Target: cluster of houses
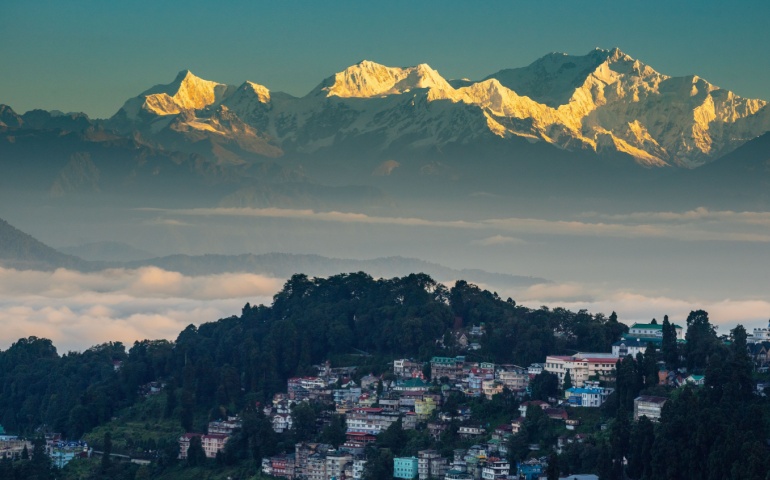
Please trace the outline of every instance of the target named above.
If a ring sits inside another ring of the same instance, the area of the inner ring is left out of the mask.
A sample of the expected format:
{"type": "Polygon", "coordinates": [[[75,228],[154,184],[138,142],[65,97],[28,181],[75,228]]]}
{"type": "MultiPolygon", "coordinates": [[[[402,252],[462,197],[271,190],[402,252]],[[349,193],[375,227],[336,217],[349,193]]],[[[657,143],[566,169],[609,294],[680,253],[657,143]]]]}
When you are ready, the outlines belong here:
{"type": "Polygon", "coordinates": [[[365,443],[358,438],[352,438],[336,449],[327,444],[302,442],[295,445],[295,453],[263,458],[262,463],[262,473],[276,477],[291,479],[300,478],[311,480],[349,479],[360,480],[363,476],[365,464],[364,453],[365,443]]]}
{"type": "MultiPolygon", "coordinates": [[[[353,381],[354,368],[331,369],[328,363],[317,367],[317,376],[288,379],[286,393],[276,394],[270,404],[264,406],[264,413],[271,419],[275,432],[283,432],[292,427],[292,409],[298,402],[313,401],[327,403],[346,418],[346,441],[337,448],[318,443],[297,443],[295,452],[262,459],[262,472],[276,477],[313,480],[360,479],[365,467],[364,451],[367,445],[376,441],[377,435],[399,420],[403,429],[414,429],[419,422],[426,421],[429,434],[437,441],[453,420],[460,420],[458,436],[479,441],[469,449],[455,451],[452,458],[444,458],[436,450],[423,450],[415,457],[394,459],[394,477],[403,479],[496,480],[507,478],[539,478],[545,467],[545,459],[535,459],[513,466],[506,461],[508,439],[522,428],[529,408],[540,408],[550,418],[564,422],[566,430],[574,430],[580,423],[569,415],[570,407],[600,408],[614,390],[600,385],[602,381],[613,380],[617,363],[622,356],[644,352],[649,343],[660,344],[663,332],[658,324],[637,324],[614,346],[612,352],[590,353],[581,352],[568,356],[548,356],[544,363],[536,363],[525,367],[468,361],[465,356],[433,357],[428,365],[409,359],[393,360],[392,375],[367,375],[357,382],[353,381]],[[564,397],[550,402],[532,401],[521,403],[519,417],[507,424],[493,428],[470,424],[470,411],[462,408],[435,416],[435,412],[450,394],[460,393],[470,397],[491,397],[506,390],[520,399],[527,396],[532,378],[544,371],[555,374],[562,389],[568,375],[572,386],[564,389],[564,397]],[[424,378],[429,365],[432,384],[424,378]]],[[[180,458],[184,458],[191,436],[199,435],[207,455],[214,458],[238,423],[237,419],[230,419],[226,429],[211,424],[207,435],[187,434],[180,439],[180,458]]],[[[634,401],[635,418],[645,415],[654,420],[658,420],[666,398],[643,396],[634,401]]],[[[461,346],[471,346],[473,337],[483,334],[483,326],[456,339],[461,346]]],[[[559,447],[584,440],[585,434],[559,437],[559,447]]],[[[682,381],[699,382],[703,378],[693,375],[682,381]]],[[[682,328],[675,325],[678,339],[683,341],[682,328]]],[[[668,382],[668,373],[661,377],[661,383],[668,382]]]]}
{"type": "Polygon", "coordinates": [[[32,451],[33,446],[30,441],[24,440],[15,435],[11,435],[7,433],[2,425],[0,425],[0,458],[6,458],[16,459],[20,458],[25,447],[29,453],[32,451]]]}
{"type": "Polygon", "coordinates": [[[452,459],[444,458],[435,450],[420,450],[417,457],[400,457],[394,458],[394,478],[414,480],[412,479],[426,480],[430,478],[442,478],[450,480],[470,480],[479,479],[492,480],[500,478],[508,478],[511,473],[511,467],[509,462],[503,458],[491,455],[484,446],[475,445],[467,449],[454,450],[452,459]]]}
{"type": "MultiPolygon", "coordinates": [[[[532,377],[549,368],[547,364],[534,364],[527,368],[518,366],[466,361],[466,357],[433,357],[430,362],[430,375],[441,387],[437,392],[424,378],[424,364],[410,359],[398,359],[393,362],[392,376],[365,376],[357,384],[346,376],[338,375],[295,378],[289,380],[286,394],[276,394],[271,405],[265,406],[265,413],[272,416],[273,426],[277,432],[291,425],[291,408],[297,402],[310,399],[334,404],[336,412],[346,414],[346,442],[335,449],[331,445],[302,443],[295,445],[295,452],[263,459],[262,473],[290,479],[325,480],[344,478],[360,479],[365,466],[364,450],[367,444],[376,442],[377,435],[399,420],[403,429],[414,429],[420,421],[432,420],[427,423],[428,432],[437,441],[453,420],[461,421],[457,434],[461,437],[480,441],[469,449],[455,451],[452,459],[443,457],[436,450],[423,450],[415,457],[393,459],[396,478],[464,480],[495,480],[520,475],[515,478],[536,478],[545,466],[544,461],[531,461],[512,467],[506,460],[508,439],[520,430],[529,407],[542,408],[549,417],[565,422],[565,428],[573,430],[578,422],[569,419],[567,411],[545,402],[526,402],[520,407],[521,418],[493,429],[468,423],[470,410],[463,408],[434,417],[434,413],[450,393],[459,392],[471,397],[491,397],[507,388],[514,396],[525,397],[532,377]]],[[[613,390],[597,386],[597,382],[584,381],[580,387],[568,388],[564,403],[574,406],[599,407],[613,390]]],[[[614,366],[614,361],[602,359],[605,364],[614,366]]],[[[585,363],[581,358],[574,364],[585,363]]],[[[585,358],[595,358],[595,353],[585,358]]]]}
{"type": "MultiPolygon", "coordinates": [[[[375,442],[377,435],[399,420],[403,429],[414,429],[419,422],[434,418],[426,424],[430,435],[437,440],[448,429],[451,420],[462,421],[457,434],[464,438],[486,440],[465,451],[456,451],[453,458],[443,458],[434,450],[421,451],[417,457],[394,459],[394,469],[397,478],[489,479],[505,478],[513,472],[506,460],[508,438],[522,428],[528,408],[541,408],[548,417],[564,422],[566,430],[574,430],[579,422],[570,418],[566,406],[599,408],[614,390],[600,386],[599,382],[613,378],[620,355],[632,353],[624,342],[643,342],[639,351],[643,352],[649,342],[658,342],[662,331],[656,324],[635,324],[629,333],[611,353],[579,353],[569,356],[548,356],[545,362],[526,367],[467,361],[465,356],[431,358],[429,365],[432,384],[424,379],[426,364],[409,359],[393,360],[391,376],[365,376],[357,383],[351,379],[352,370],[332,369],[327,365],[318,366],[318,376],[288,379],[286,394],[277,394],[264,410],[271,419],[276,433],[291,428],[291,409],[299,401],[312,400],[333,404],[336,412],[346,416],[346,442],[337,449],[321,444],[297,444],[294,454],[263,459],[262,472],[278,477],[328,480],[335,478],[359,478],[365,463],[363,452],[366,445],[375,442]],[[450,393],[458,392],[470,397],[492,397],[506,389],[519,398],[526,397],[531,379],[544,371],[555,373],[562,387],[568,373],[573,386],[565,390],[563,399],[553,399],[555,404],[540,401],[524,402],[520,408],[520,417],[507,424],[491,429],[469,423],[470,411],[461,408],[454,412],[444,412],[435,419],[433,414],[450,393]],[[431,385],[441,385],[439,390],[431,389],[431,385]]],[[[542,464],[536,461],[514,467],[513,474],[534,478],[542,464]]],[[[483,335],[483,327],[479,326],[455,339],[462,346],[469,346],[473,337],[483,335]]],[[[649,406],[642,402],[640,412],[651,415],[649,406]]],[[[562,442],[580,441],[579,436],[565,437],[562,442]]]]}
{"type": "Polygon", "coordinates": [[[430,362],[431,378],[442,383],[447,384],[469,396],[476,397],[484,396],[490,399],[496,394],[500,393],[507,387],[515,396],[524,397],[532,375],[528,369],[514,365],[497,365],[493,363],[481,362],[467,362],[465,355],[455,357],[433,357],[430,362]]]}
{"type": "MultiPolygon", "coordinates": [[[[442,457],[438,451],[429,449],[419,451],[417,457],[396,457],[393,461],[394,478],[416,480],[440,479],[451,480],[506,480],[510,478],[539,479],[547,466],[546,458],[528,460],[512,467],[499,450],[487,445],[474,445],[469,448],[454,450],[452,458],[442,457]]],[[[295,445],[295,452],[262,459],[262,473],[276,477],[291,479],[324,480],[346,479],[359,480],[363,477],[366,461],[363,454],[363,449],[356,440],[350,440],[336,449],[330,445],[317,443],[299,443],[295,445]]]]}
{"type": "MultiPolygon", "coordinates": [[[[45,450],[55,467],[62,468],[72,460],[76,458],[90,458],[93,453],[93,449],[88,446],[88,444],[82,441],[70,441],[63,439],[61,433],[47,433],[44,435],[45,441],[45,450]]],[[[26,448],[29,455],[32,453],[33,445],[31,441],[7,434],[4,428],[0,424],[0,458],[18,459],[22,457],[22,453],[26,448]]]]}
{"type": "Polygon", "coordinates": [[[52,461],[52,464],[58,468],[62,468],[71,461],[76,458],[90,458],[93,454],[93,450],[86,442],[82,441],[67,440],[62,438],[61,434],[57,433],[45,434],[46,446],[46,453],[52,461]]]}

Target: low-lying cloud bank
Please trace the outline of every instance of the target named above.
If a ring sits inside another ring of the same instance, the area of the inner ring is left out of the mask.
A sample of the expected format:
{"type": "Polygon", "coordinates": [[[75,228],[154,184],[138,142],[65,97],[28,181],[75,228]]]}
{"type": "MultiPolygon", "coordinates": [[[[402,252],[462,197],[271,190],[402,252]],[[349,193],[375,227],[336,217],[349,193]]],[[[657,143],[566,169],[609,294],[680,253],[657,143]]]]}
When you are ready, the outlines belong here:
{"type": "MultiPolygon", "coordinates": [[[[188,276],[154,267],[134,269],[112,269],[88,274],[64,269],[52,272],[22,271],[0,268],[0,348],[5,349],[20,338],[31,336],[50,338],[61,352],[84,349],[109,341],[122,341],[129,347],[135,340],[164,338],[172,340],[189,324],[196,325],[239,314],[245,302],[270,304],[273,295],[280,290],[285,280],[259,275],[239,273],[202,276],[188,276]]],[[[508,291],[496,289],[502,298],[511,297],[520,303],[534,309],[546,304],[550,308],[563,307],[575,311],[582,309],[607,315],[615,310],[623,322],[647,321],[669,315],[672,320],[683,325],[690,310],[703,309],[709,312],[712,323],[720,326],[719,333],[726,333],[739,322],[749,329],[765,325],[770,317],[770,302],[760,299],[681,299],[649,292],[641,293],[607,286],[567,283],[534,285],[525,289],[508,291]]],[[[497,288],[481,285],[492,290],[497,288]]]]}
{"type": "Polygon", "coordinates": [[[164,338],[173,339],[189,324],[199,324],[238,314],[245,303],[269,303],[282,286],[285,280],[258,275],[241,273],[201,276],[188,276],[154,267],[136,269],[112,269],[91,273],[60,269],[53,272],[28,271],[0,268],[0,348],[4,349],[20,338],[30,336],[50,338],[61,352],[84,349],[106,341],[121,341],[130,346],[135,340],[164,338]]]}
{"type": "Polygon", "coordinates": [[[702,309],[708,312],[711,323],[717,326],[719,334],[729,334],[729,330],[741,323],[749,332],[758,327],[766,327],[770,318],[770,302],[762,299],[729,299],[677,298],[652,292],[642,293],[604,286],[590,286],[573,283],[565,284],[539,284],[517,292],[512,292],[519,303],[534,309],[544,305],[550,308],[562,307],[574,311],[585,309],[593,313],[601,312],[608,316],[613,310],[618,314],[619,320],[630,325],[635,322],[648,322],[654,318],[661,322],[664,315],[668,315],[670,320],[684,327],[690,311],[702,309]]]}
{"type": "Polygon", "coordinates": [[[160,223],[182,222],[172,217],[194,218],[199,217],[223,217],[265,218],[358,224],[440,228],[500,232],[496,235],[476,241],[481,246],[499,245],[501,239],[515,238],[501,233],[520,235],[547,235],[624,238],[654,238],[684,241],[716,241],[769,243],[770,237],[767,228],[770,224],[770,212],[752,212],[712,211],[702,208],[682,213],[672,212],[643,212],[618,215],[607,215],[596,213],[586,213],[575,218],[563,220],[550,220],[534,218],[502,218],[471,221],[461,220],[433,220],[425,218],[373,216],[359,213],[331,211],[327,212],[304,209],[262,208],[202,208],[173,210],[163,209],[144,209],[164,216],[155,220],[160,223]]]}

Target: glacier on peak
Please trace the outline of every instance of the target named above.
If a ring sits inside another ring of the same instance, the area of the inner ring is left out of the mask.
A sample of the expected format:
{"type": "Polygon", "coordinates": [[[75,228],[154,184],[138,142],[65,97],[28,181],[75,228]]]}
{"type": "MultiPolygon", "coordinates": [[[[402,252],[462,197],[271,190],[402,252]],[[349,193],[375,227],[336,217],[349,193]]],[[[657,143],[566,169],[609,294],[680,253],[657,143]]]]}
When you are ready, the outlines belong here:
{"type": "Polygon", "coordinates": [[[367,98],[404,93],[414,89],[434,89],[442,91],[453,91],[453,87],[435,70],[426,64],[403,68],[397,67],[388,67],[368,60],[364,60],[333,75],[322,82],[310,95],[316,95],[321,94],[328,97],[334,96],[345,98],[367,98]]]}

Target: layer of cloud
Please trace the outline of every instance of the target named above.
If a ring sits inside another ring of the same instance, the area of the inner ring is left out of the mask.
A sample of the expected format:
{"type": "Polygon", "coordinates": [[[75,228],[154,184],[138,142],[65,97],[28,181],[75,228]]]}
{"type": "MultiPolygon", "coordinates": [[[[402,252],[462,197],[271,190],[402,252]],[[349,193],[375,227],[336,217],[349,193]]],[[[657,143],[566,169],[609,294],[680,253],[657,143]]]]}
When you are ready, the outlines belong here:
{"type": "Polygon", "coordinates": [[[309,220],[342,223],[349,223],[433,227],[473,229],[482,226],[478,223],[459,220],[455,221],[449,221],[431,220],[413,217],[392,217],[372,216],[360,213],[331,211],[325,212],[306,209],[290,209],[269,207],[271,208],[208,208],[171,210],[161,209],[141,209],[145,211],[161,212],[170,215],[193,216],[217,216],[290,219],[297,220],[309,220]]]}
{"type": "Polygon", "coordinates": [[[557,220],[512,217],[471,221],[461,220],[433,220],[424,218],[375,216],[359,213],[330,211],[323,212],[306,209],[260,208],[203,208],[174,210],[144,209],[165,215],[187,217],[195,216],[212,217],[220,216],[233,217],[268,218],[356,224],[384,225],[490,231],[498,234],[486,238],[514,238],[510,235],[545,235],[626,238],[671,239],[681,241],[697,241],[770,242],[770,234],[764,227],[770,225],[770,212],[711,212],[703,208],[684,213],[664,212],[647,212],[618,215],[584,214],[580,218],[597,218],[594,222],[573,219],[557,220]]]}
{"type": "Polygon", "coordinates": [[[164,338],[173,339],[189,324],[199,324],[238,314],[245,303],[270,303],[272,296],[283,286],[284,280],[257,275],[241,273],[201,276],[188,276],[154,267],[135,269],[113,269],[90,273],[59,269],[53,272],[27,271],[0,268],[0,348],[5,348],[20,338],[30,336],[50,338],[60,351],[81,350],[106,341],[121,341],[129,345],[135,340],[164,338]]]}
{"type": "Polygon", "coordinates": [[[513,237],[500,235],[499,234],[478,240],[475,240],[470,243],[473,245],[486,246],[495,246],[517,244],[522,244],[526,242],[524,240],[513,237]]]}
{"type": "Polygon", "coordinates": [[[628,289],[616,288],[605,285],[586,285],[575,283],[537,284],[522,290],[509,292],[518,303],[534,309],[547,304],[550,308],[561,307],[574,311],[585,309],[593,313],[603,313],[608,316],[614,310],[622,321],[630,325],[635,322],[649,322],[653,317],[661,321],[664,315],[683,326],[690,311],[702,309],[708,312],[711,323],[719,327],[718,333],[726,333],[740,323],[750,331],[754,328],[767,326],[770,315],[770,301],[755,298],[735,299],[677,298],[670,295],[653,292],[635,292],[628,289]]]}
{"type": "Polygon", "coordinates": [[[671,223],[720,222],[761,226],[770,226],[770,212],[753,212],[747,211],[741,212],[729,211],[712,211],[704,207],[700,207],[695,209],[683,212],[635,212],[627,214],[603,214],[595,212],[583,213],[582,218],[599,218],[604,220],[626,222],[664,222],[671,223]]]}

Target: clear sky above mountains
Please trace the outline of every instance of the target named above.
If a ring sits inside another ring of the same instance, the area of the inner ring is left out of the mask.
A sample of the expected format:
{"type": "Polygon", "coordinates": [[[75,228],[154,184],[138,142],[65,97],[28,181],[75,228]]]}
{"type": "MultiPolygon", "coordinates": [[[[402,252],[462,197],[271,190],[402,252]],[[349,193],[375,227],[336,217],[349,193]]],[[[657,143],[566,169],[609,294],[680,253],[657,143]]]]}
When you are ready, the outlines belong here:
{"type": "Polygon", "coordinates": [[[524,66],[552,50],[581,55],[595,47],[618,48],[667,75],[697,74],[744,97],[770,99],[770,64],[766,48],[770,43],[770,3],[753,1],[721,2],[706,0],[698,2],[528,1],[470,2],[451,1],[433,2],[394,1],[386,2],[306,2],[209,1],[164,2],[137,0],[110,2],[76,0],[68,1],[0,2],[0,57],[4,69],[0,79],[0,101],[20,112],[35,108],[83,111],[94,117],[110,117],[126,99],[153,85],[171,81],[179,70],[188,68],[203,78],[234,84],[249,80],[296,95],[304,95],[325,77],[365,58],[396,67],[426,62],[446,77],[479,79],[503,68],[524,66]]]}

